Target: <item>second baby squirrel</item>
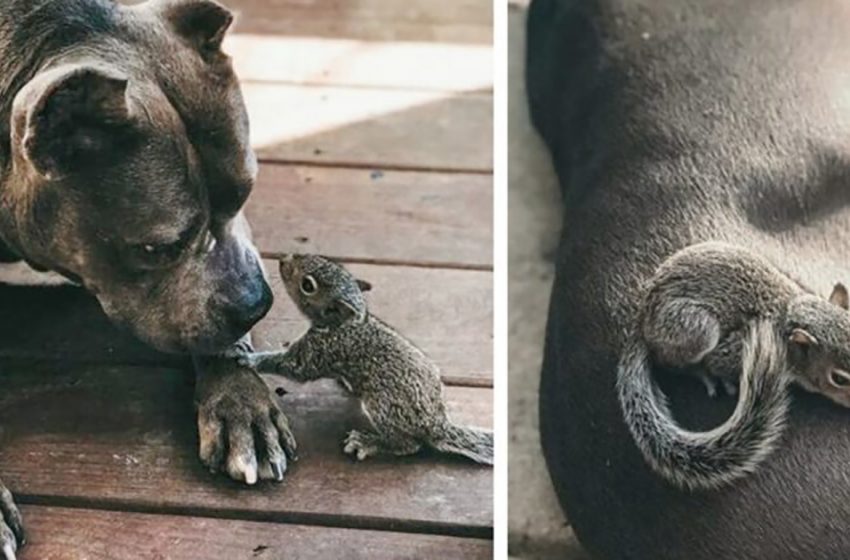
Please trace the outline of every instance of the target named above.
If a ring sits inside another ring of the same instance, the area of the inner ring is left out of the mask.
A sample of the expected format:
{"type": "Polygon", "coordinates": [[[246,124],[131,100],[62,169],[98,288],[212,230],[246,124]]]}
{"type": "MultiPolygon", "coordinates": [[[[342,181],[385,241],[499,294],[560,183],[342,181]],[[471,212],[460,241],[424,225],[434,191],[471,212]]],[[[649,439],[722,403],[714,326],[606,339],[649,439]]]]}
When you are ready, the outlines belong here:
{"type": "Polygon", "coordinates": [[[786,384],[793,382],[810,391],[819,393],[843,406],[850,406],[850,321],[847,289],[841,284],[836,284],[829,301],[811,294],[770,263],[751,252],[727,243],[709,242],[686,247],[663,262],[651,280],[638,313],[634,332],[626,343],[618,368],[617,390],[626,423],[644,457],[655,470],[672,483],[687,490],[721,487],[751,472],[772,451],[784,427],[789,398],[786,384]],[[702,376],[712,395],[718,381],[731,390],[740,375],[739,401],[728,421],[707,432],[691,432],[675,424],[663,394],[651,379],[652,365],[702,376]]]}
{"type": "Polygon", "coordinates": [[[449,419],[443,397],[443,388],[436,365],[420,350],[395,330],[369,312],[362,292],[372,287],[357,279],[341,265],[317,255],[289,255],[280,260],[280,272],[288,294],[311,323],[310,329],[285,351],[248,354],[240,359],[242,364],[264,372],[278,373],[297,381],[303,382],[324,378],[334,378],[360,399],[363,410],[374,428],[367,431],[351,430],[344,443],[344,451],[360,460],[377,454],[408,455],[427,447],[443,452],[462,455],[482,464],[493,465],[493,432],[458,425],[449,419]]]}

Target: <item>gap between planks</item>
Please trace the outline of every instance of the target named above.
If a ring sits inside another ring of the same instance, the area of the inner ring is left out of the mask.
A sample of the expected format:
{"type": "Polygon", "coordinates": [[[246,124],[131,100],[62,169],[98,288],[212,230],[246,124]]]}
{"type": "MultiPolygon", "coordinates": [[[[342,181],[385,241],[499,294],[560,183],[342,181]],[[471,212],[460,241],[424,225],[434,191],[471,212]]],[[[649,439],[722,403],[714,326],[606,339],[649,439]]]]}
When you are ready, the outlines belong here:
{"type": "MultiPolygon", "coordinates": [[[[434,269],[468,271],[487,272],[493,272],[493,265],[456,263],[439,261],[427,261],[405,260],[373,258],[338,256],[331,254],[325,254],[325,256],[343,264],[358,264],[380,266],[414,268],[434,269]]],[[[278,251],[261,251],[261,256],[265,259],[278,260],[283,256],[289,253],[278,251]]]]}
{"type": "Polygon", "coordinates": [[[492,99],[493,91],[492,84],[477,89],[463,90],[456,90],[423,86],[391,85],[384,84],[378,85],[359,83],[281,79],[268,79],[250,78],[248,79],[240,79],[239,83],[243,85],[287,86],[292,87],[315,88],[326,88],[330,87],[344,89],[379,91],[416,92],[429,93],[439,93],[449,95],[453,97],[476,97],[492,99]]]}
{"type": "Polygon", "coordinates": [[[374,170],[444,174],[493,176],[493,167],[471,168],[442,167],[436,166],[423,166],[404,164],[396,164],[389,162],[334,161],[308,160],[283,158],[266,155],[258,155],[258,162],[262,164],[283,165],[306,167],[361,170],[374,170]]]}
{"type": "Polygon", "coordinates": [[[74,551],[76,558],[122,560],[134,560],[152,558],[178,560],[226,560],[251,558],[317,560],[343,557],[353,560],[387,560],[401,558],[445,558],[492,559],[493,550],[492,541],[439,535],[416,534],[245,521],[229,521],[205,518],[32,506],[24,506],[22,510],[29,530],[29,542],[19,555],[20,560],[68,558],[69,551],[74,551]]]}
{"type": "MultiPolygon", "coordinates": [[[[111,362],[88,360],[74,361],[72,365],[82,367],[96,367],[105,366],[141,368],[165,368],[188,369],[192,367],[190,357],[177,355],[171,359],[165,358],[161,360],[136,360],[130,359],[111,362]]],[[[493,389],[493,379],[485,377],[486,372],[482,372],[477,375],[473,373],[469,375],[441,375],[441,382],[448,387],[471,388],[493,389]]],[[[7,355],[0,352],[0,361],[13,360],[17,363],[26,363],[41,367],[49,367],[68,363],[67,359],[37,358],[30,358],[7,355]]]]}
{"type": "Polygon", "coordinates": [[[164,505],[154,506],[121,499],[95,499],[80,497],[15,493],[16,504],[23,506],[59,507],[71,509],[165,515],[185,517],[198,517],[236,521],[248,521],[321,527],[449,536],[493,540],[493,527],[466,526],[460,523],[452,523],[343,514],[330,514],[307,512],[285,512],[240,510],[225,508],[211,508],[195,506],[186,506],[164,505]]]}

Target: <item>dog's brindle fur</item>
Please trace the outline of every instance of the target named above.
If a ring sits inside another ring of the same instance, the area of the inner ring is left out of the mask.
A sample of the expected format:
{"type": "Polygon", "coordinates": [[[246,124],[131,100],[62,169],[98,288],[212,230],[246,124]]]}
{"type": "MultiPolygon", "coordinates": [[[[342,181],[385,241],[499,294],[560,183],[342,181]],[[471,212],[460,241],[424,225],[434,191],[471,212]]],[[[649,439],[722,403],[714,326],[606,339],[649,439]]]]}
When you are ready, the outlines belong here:
{"type": "MultiPolygon", "coordinates": [[[[0,254],[4,261],[24,260],[36,268],[58,272],[94,293],[109,317],[160,350],[200,355],[217,353],[238,342],[271,306],[271,293],[240,209],[253,185],[258,165],[249,144],[246,110],[229,60],[219,48],[233,15],[211,0],[155,0],[127,7],[105,0],[0,0],[0,254]]],[[[199,358],[198,400],[202,458],[213,469],[221,468],[237,479],[281,478],[285,463],[280,444],[291,449],[291,435],[266,386],[252,372],[227,368],[213,358],[199,358]],[[271,450],[257,462],[251,425],[260,426],[271,450]]],[[[4,520],[15,525],[10,500],[0,488],[0,550],[14,546],[4,520]]]]}
{"type": "MultiPolygon", "coordinates": [[[[533,119],[552,152],[567,206],[550,309],[541,391],[541,428],[545,455],[557,493],[580,540],[597,557],[615,559],[824,559],[850,556],[850,477],[850,418],[847,411],[816,397],[795,391],[789,429],[779,449],[756,474],[725,490],[691,494],[674,489],[651,471],[627,433],[614,388],[617,359],[638,301],[639,289],[665,257],[690,244],[714,238],[745,246],[780,264],[799,281],[825,296],[835,280],[850,275],[850,4],[836,0],[784,1],[687,0],[683,1],[535,0],[530,7],[527,79],[533,119]]],[[[732,402],[708,402],[698,383],[666,379],[677,417],[692,427],[717,426],[729,412],[732,402]]]]}

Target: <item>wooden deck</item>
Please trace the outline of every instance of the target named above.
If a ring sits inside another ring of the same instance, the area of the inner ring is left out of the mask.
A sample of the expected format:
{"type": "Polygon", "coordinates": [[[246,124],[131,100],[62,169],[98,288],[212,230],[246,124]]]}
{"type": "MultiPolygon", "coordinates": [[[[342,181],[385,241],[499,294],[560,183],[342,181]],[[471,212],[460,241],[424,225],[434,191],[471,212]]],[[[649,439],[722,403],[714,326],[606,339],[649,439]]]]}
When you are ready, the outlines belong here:
{"type": "MultiPolygon", "coordinates": [[[[184,359],[158,354],[110,326],[92,299],[75,288],[4,287],[0,288],[0,475],[16,494],[31,536],[20,560],[109,559],[489,558],[492,554],[492,470],[432,455],[354,463],[339,451],[346,429],[365,422],[355,403],[331,384],[290,385],[282,401],[300,443],[300,458],[281,485],[261,484],[251,489],[206,472],[198,460],[190,371],[184,359]]],[[[412,338],[441,364],[452,412],[458,419],[481,426],[492,426],[492,3],[488,0],[230,0],[241,16],[225,47],[233,54],[251,113],[253,139],[262,161],[259,182],[247,207],[259,248],[268,260],[286,251],[319,252],[343,259],[375,288],[368,297],[373,310],[412,338]]],[[[272,312],[254,331],[258,348],[270,350],[295,337],[305,328],[272,271],[277,300],[272,312]]],[[[287,382],[268,377],[273,387],[287,382]]]]}

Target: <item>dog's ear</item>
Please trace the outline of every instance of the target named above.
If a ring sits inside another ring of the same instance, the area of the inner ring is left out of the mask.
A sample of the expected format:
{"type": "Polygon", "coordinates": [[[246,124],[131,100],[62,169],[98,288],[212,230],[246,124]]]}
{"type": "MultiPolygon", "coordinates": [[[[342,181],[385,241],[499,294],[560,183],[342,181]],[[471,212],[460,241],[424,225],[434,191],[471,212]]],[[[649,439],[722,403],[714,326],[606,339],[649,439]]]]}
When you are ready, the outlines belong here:
{"type": "Polygon", "coordinates": [[[836,283],[834,287],[833,291],[829,299],[830,302],[841,307],[846,310],[848,309],[848,305],[850,305],[850,297],[846,288],[842,283],[836,283]]]}
{"type": "Polygon", "coordinates": [[[13,142],[21,155],[30,162],[39,173],[48,176],[62,173],[75,166],[85,165],[96,156],[102,156],[106,150],[114,148],[120,135],[129,128],[131,119],[127,91],[128,81],[126,77],[105,69],[87,65],[66,65],[40,73],[23,87],[14,99],[12,108],[13,142]]]}
{"type": "Polygon", "coordinates": [[[233,21],[233,15],[227,8],[212,0],[170,0],[163,9],[166,20],[170,22],[177,33],[186,38],[199,49],[203,51],[217,51],[220,47],[226,33],[233,21]]]}

